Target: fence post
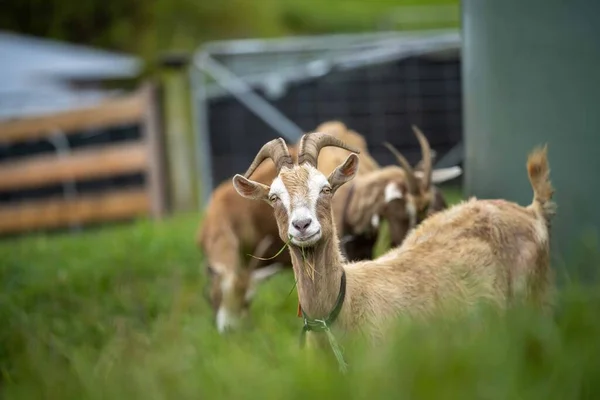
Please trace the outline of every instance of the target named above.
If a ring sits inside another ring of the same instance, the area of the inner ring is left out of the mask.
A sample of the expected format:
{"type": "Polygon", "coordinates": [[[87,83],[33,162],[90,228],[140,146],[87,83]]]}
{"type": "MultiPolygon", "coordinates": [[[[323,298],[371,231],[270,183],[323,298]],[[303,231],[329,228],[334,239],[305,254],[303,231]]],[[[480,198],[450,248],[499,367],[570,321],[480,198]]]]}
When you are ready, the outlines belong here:
{"type": "Polygon", "coordinates": [[[149,155],[148,162],[148,173],[147,182],[148,194],[151,200],[151,216],[157,219],[164,217],[167,211],[165,170],[164,153],[164,141],[161,133],[157,91],[157,87],[153,84],[148,82],[143,85],[140,94],[143,98],[144,107],[143,110],[143,136],[148,148],[149,155]]]}
{"type": "Polygon", "coordinates": [[[168,190],[168,201],[171,212],[180,211],[187,211],[195,209],[198,201],[197,194],[197,176],[198,172],[195,166],[195,139],[192,127],[190,87],[187,72],[190,56],[184,52],[169,52],[160,56],[161,73],[160,73],[163,92],[161,105],[163,110],[166,161],[167,180],[169,185],[168,190]]]}
{"type": "Polygon", "coordinates": [[[204,209],[208,203],[213,186],[212,173],[212,163],[210,137],[207,109],[208,105],[207,103],[206,86],[204,72],[193,63],[190,69],[191,93],[192,98],[191,103],[195,136],[197,141],[195,146],[196,150],[196,163],[199,174],[200,181],[198,187],[198,191],[199,205],[200,209],[204,209]]]}

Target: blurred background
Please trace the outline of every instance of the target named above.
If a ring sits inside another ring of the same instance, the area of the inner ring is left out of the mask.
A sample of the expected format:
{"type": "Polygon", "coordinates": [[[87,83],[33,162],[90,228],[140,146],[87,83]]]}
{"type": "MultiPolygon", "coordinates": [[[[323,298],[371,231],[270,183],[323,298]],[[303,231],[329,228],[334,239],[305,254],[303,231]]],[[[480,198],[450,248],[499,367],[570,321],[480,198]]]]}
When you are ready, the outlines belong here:
{"type": "Polygon", "coordinates": [[[1,18],[0,51],[5,62],[0,69],[0,218],[0,233],[12,235],[37,230],[76,230],[94,224],[146,215],[161,217],[171,213],[202,209],[215,185],[243,170],[263,143],[279,135],[294,143],[301,134],[328,120],[340,120],[366,137],[372,154],[385,165],[394,161],[381,142],[390,140],[415,164],[421,156],[416,140],[408,133],[412,123],[426,131],[442,165],[462,163],[462,106],[459,27],[460,15],[458,1],[332,1],[266,0],[255,3],[243,0],[215,2],[182,0],[141,2],[137,1],[55,2],[17,1],[5,3],[1,18]]]}
{"type": "Polygon", "coordinates": [[[392,350],[369,351],[365,363],[351,359],[357,368],[349,381],[337,379],[320,363],[299,367],[297,303],[292,272],[279,274],[263,285],[253,304],[253,329],[225,340],[213,329],[213,314],[202,294],[207,282],[202,255],[194,242],[205,205],[214,187],[245,169],[263,143],[279,136],[291,142],[328,120],[339,120],[365,137],[370,152],[382,166],[395,163],[382,143],[389,140],[415,165],[420,158],[419,145],[409,127],[419,125],[436,152],[435,167],[463,166],[464,174],[442,187],[462,197],[502,198],[527,205],[532,195],[525,168],[527,154],[537,145],[547,143],[558,212],[552,227],[553,266],[562,282],[594,282],[600,263],[600,186],[596,175],[600,169],[600,73],[600,1],[591,0],[373,0],[1,0],[0,21],[0,398],[112,398],[257,398],[307,397],[316,393],[325,398],[397,398],[399,388],[411,398],[597,398],[599,361],[598,286],[562,292],[555,316],[518,315],[509,323],[488,323],[483,330],[476,320],[448,329],[419,329],[400,335],[392,350]]]}

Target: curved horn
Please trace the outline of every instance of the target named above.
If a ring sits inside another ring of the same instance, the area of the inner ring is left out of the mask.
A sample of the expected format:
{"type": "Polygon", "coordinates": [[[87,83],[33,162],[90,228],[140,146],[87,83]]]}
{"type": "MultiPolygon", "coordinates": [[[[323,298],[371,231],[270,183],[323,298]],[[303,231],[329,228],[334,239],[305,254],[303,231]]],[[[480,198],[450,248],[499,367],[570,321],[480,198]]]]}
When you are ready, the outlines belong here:
{"type": "MultiPolygon", "coordinates": [[[[432,183],[433,181],[433,166],[435,163],[437,156],[437,154],[435,150],[433,149],[431,149],[430,154],[431,154],[432,170],[432,183]]],[[[414,168],[415,171],[423,171],[423,160],[421,159],[414,168]]]]}
{"type": "Polygon", "coordinates": [[[308,163],[316,168],[319,154],[323,147],[332,146],[338,147],[360,155],[359,150],[348,145],[339,139],[331,135],[318,132],[313,133],[307,133],[301,138],[300,143],[298,157],[298,164],[308,163]]]}
{"type": "Polygon", "coordinates": [[[413,169],[404,156],[394,147],[388,142],[384,142],[384,146],[388,148],[393,155],[394,155],[401,166],[405,170],[407,181],[407,185],[408,191],[412,194],[416,194],[418,185],[418,182],[415,176],[413,169]]]}
{"type": "Polygon", "coordinates": [[[283,166],[291,167],[293,165],[293,161],[287,147],[286,143],[281,137],[267,142],[260,150],[244,175],[248,179],[255,170],[265,159],[270,158],[272,159],[276,167],[278,174],[283,166]]]}
{"type": "Polygon", "coordinates": [[[425,136],[418,127],[412,124],[412,128],[420,144],[422,154],[422,158],[423,166],[422,168],[424,177],[422,184],[423,189],[426,190],[430,187],[431,183],[432,175],[432,162],[431,149],[428,141],[425,136]]]}

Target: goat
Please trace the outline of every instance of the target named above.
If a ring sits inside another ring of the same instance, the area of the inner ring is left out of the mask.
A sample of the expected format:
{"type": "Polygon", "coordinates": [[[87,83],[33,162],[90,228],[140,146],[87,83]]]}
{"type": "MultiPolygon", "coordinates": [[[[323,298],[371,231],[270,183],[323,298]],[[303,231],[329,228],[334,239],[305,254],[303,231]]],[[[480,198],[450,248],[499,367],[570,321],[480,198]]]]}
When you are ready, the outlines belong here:
{"type": "MultiPolygon", "coordinates": [[[[205,290],[205,295],[213,310],[217,330],[221,333],[228,329],[236,328],[247,312],[257,285],[285,267],[291,265],[291,260],[288,252],[282,252],[272,260],[255,260],[253,268],[248,269],[249,258],[247,254],[261,255],[253,253],[265,237],[277,238],[271,242],[267,249],[263,249],[264,253],[270,255],[275,254],[284,246],[284,242],[278,239],[278,230],[270,207],[263,203],[253,202],[239,196],[231,184],[231,179],[219,184],[213,192],[197,234],[197,245],[202,251],[206,261],[208,276],[208,286],[205,290]]],[[[256,180],[263,182],[271,182],[276,176],[276,169],[271,165],[266,164],[256,170],[256,180]]],[[[293,155],[297,149],[293,146],[290,149],[293,155]]]]}
{"type": "Polygon", "coordinates": [[[236,174],[233,178],[233,185],[241,197],[268,203],[273,209],[281,240],[287,241],[297,285],[300,307],[312,345],[322,346],[331,335],[320,334],[324,329],[334,332],[362,332],[374,343],[384,338],[392,321],[402,315],[418,318],[449,309],[468,310],[480,302],[489,301],[502,309],[518,299],[523,299],[545,308],[550,300],[551,271],[549,265],[550,222],[556,210],[552,198],[554,190],[550,182],[546,147],[533,149],[527,160],[527,171],[534,195],[532,203],[526,207],[504,200],[480,200],[472,198],[432,215],[409,233],[402,245],[373,260],[348,263],[341,253],[332,211],[332,197],[339,188],[355,177],[359,164],[358,151],[332,136],[320,133],[304,134],[300,142],[297,163],[293,162],[283,138],[274,139],[263,146],[244,175],[236,174]],[[340,147],[353,152],[327,177],[316,168],[320,149],[327,146],[340,147]],[[277,165],[277,177],[269,185],[249,179],[258,166],[269,157],[277,165]]]}
{"type": "MultiPolygon", "coordinates": [[[[343,193],[349,193],[345,208],[346,229],[342,233],[342,245],[347,248],[347,235],[357,235],[361,237],[375,237],[381,220],[388,220],[392,248],[399,246],[409,230],[413,228],[426,217],[447,207],[447,203],[441,191],[434,185],[459,176],[463,172],[459,166],[440,169],[432,169],[432,151],[426,138],[418,128],[413,127],[421,147],[422,159],[414,170],[403,156],[387,142],[386,145],[398,160],[401,166],[387,166],[355,177],[351,183],[343,186],[340,190],[347,188],[343,193]]],[[[334,217],[339,232],[340,227],[339,204],[333,203],[334,217]]],[[[372,247],[368,255],[354,258],[348,257],[351,262],[371,258],[372,247]]],[[[370,246],[375,244],[374,238],[370,246]]]]}
{"type": "MultiPolygon", "coordinates": [[[[372,253],[377,237],[379,222],[373,219],[374,213],[366,213],[364,208],[357,208],[357,199],[369,197],[367,193],[359,193],[349,185],[340,188],[333,197],[333,210],[337,231],[342,239],[342,249],[346,257],[350,260],[357,261],[372,258],[372,253]]],[[[340,121],[330,121],[317,126],[316,131],[332,135],[347,144],[360,151],[359,157],[361,167],[357,174],[357,179],[382,169],[376,161],[368,152],[367,144],[363,136],[354,131],[349,129],[340,121]]],[[[318,155],[318,170],[325,175],[329,175],[348,155],[348,151],[337,147],[326,147],[318,155]]]]}
{"type": "Polygon", "coordinates": [[[428,140],[418,127],[412,127],[421,147],[422,159],[414,170],[404,156],[388,143],[384,143],[396,158],[402,168],[402,172],[397,171],[387,181],[385,188],[384,203],[380,210],[381,218],[387,220],[389,224],[391,246],[395,247],[400,245],[408,232],[419,224],[426,218],[437,212],[446,209],[448,205],[440,189],[434,185],[456,178],[462,173],[462,169],[457,166],[439,169],[432,169],[433,161],[432,152],[428,140]]]}
{"type": "MultiPolygon", "coordinates": [[[[213,192],[197,235],[197,244],[205,256],[208,274],[208,286],[205,290],[205,296],[213,309],[217,330],[222,333],[239,325],[241,319],[247,315],[257,285],[282,269],[292,264],[288,251],[282,252],[273,260],[256,262],[252,268],[248,268],[249,258],[247,254],[259,255],[251,252],[258,246],[261,239],[270,236],[277,237],[277,226],[269,206],[263,203],[252,202],[239,196],[234,189],[230,179],[219,185],[213,192]]],[[[374,159],[368,155],[364,138],[354,131],[349,131],[342,122],[332,121],[321,124],[318,128],[344,139],[364,150],[360,160],[372,169],[379,167],[374,159]]],[[[319,159],[325,169],[334,168],[348,156],[348,151],[336,148],[329,148],[319,154],[319,159]]],[[[266,183],[272,181],[276,175],[276,170],[272,165],[266,164],[256,170],[255,176],[258,181],[266,183]]],[[[274,240],[265,251],[270,255],[278,252],[285,244],[279,240],[274,240]]],[[[345,202],[344,194],[340,191],[335,201],[341,205],[345,202]]],[[[297,143],[289,148],[293,156],[297,153],[297,143]]],[[[365,247],[354,246],[354,253],[365,247]]],[[[369,256],[372,244],[368,242],[369,256]]],[[[368,167],[364,169],[365,173],[369,171],[368,167]]],[[[340,213],[344,209],[340,206],[340,213]]]]}
{"type": "MultiPolygon", "coordinates": [[[[358,261],[372,258],[373,249],[377,240],[380,220],[384,218],[389,222],[392,247],[401,243],[407,231],[415,226],[427,215],[445,208],[447,204],[441,191],[431,183],[440,183],[458,176],[462,171],[459,167],[431,170],[432,160],[432,151],[425,136],[419,131],[419,140],[422,152],[422,159],[414,172],[403,156],[393,149],[403,168],[393,166],[381,168],[369,153],[364,137],[349,129],[340,121],[330,121],[317,126],[316,131],[332,135],[359,151],[360,167],[358,174],[351,184],[341,187],[333,197],[334,220],[341,239],[342,249],[346,258],[352,261],[358,261]],[[424,176],[430,176],[430,182],[420,191],[406,192],[407,188],[418,188],[424,176]],[[423,168],[428,168],[428,174],[423,168]]],[[[326,147],[318,154],[318,170],[327,176],[340,164],[344,161],[348,154],[347,150],[334,147],[326,147]]]]}

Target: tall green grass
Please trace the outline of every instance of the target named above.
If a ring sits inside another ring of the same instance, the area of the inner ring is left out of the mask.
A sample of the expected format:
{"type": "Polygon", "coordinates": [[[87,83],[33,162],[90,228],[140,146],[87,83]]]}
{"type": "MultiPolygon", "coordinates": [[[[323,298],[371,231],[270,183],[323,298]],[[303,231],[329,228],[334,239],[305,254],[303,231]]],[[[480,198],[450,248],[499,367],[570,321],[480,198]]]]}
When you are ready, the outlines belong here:
{"type": "Polygon", "coordinates": [[[212,314],[201,294],[206,280],[201,266],[202,258],[193,241],[198,221],[197,215],[182,215],[163,223],[141,222],[128,226],[87,233],[79,236],[33,237],[0,243],[0,396],[9,399],[251,399],[362,398],[461,399],[549,399],[598,398],[600,394],[600,317],[600,292],[597,287],[573,284],[561,291],[555,316],[543,316],[526,309],[513,309],[505,317],[486,310],[460,320],[437,320],[427,324],[400,322],[391,342],[376,349],[366,349],[361,342],[346,344],[346,357],[351,369],[345,377],[339,374],[332,360],[302,351],[297,346],[302,321],[296,315],[297,302],[291,270],[281,274],[261,286],[252,308],[252,317],[243,331],[222,337],[213,328],[212,314]]]}

